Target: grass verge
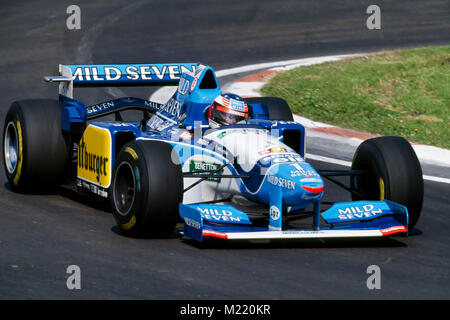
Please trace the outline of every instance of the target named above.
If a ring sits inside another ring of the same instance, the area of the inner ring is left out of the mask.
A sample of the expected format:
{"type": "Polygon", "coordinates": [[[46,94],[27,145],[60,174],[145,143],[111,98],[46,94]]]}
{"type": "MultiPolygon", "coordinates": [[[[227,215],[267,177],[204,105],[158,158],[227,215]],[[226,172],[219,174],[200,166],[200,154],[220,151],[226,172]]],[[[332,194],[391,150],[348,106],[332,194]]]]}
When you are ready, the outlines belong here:
{"type": "Polygon", "coordinates": [[[308,118],[346,128],[382,135],[395,135],[402,136],[411,141],[450,149],[450,46],[440,46],[406,50],[391,51],[368,55],[367,57],[350,58],[338,61],[303,67],[279,73],[268,82],[261,90],[262,96],[276,96],[284,98],[289,104],[293,112],[308,118]]]}

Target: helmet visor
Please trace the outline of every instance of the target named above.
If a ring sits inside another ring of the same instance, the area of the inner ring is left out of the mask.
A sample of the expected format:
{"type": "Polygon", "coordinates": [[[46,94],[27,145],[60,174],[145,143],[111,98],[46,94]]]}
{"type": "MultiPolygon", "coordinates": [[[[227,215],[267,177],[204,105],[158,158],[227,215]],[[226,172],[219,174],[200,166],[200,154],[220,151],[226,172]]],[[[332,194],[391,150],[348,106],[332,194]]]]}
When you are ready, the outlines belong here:
{"type": "Polygon", "coordinates": [[[220,105],[215,102],[213,105],[212,114],[212,116],[213,120],[222,124],[234,124],[240,121],[248,119],[247,118],[248,114],[246,113],[237,111],[220,105]]]}

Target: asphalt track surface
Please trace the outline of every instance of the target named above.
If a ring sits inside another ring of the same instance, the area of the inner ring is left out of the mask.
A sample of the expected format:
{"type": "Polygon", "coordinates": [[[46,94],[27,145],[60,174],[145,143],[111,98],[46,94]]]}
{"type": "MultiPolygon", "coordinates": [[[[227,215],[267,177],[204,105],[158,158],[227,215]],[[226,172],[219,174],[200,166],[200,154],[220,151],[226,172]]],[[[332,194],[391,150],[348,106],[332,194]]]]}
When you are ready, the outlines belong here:
{"type": "MultiPolygon", "coordinates": [[[[11,192],[1,167],[0,182],[0,299],[323,299],[450,299],[450,245],[449,184],[426,182],[424,207],[421,218],[410,236],[381,241],[347,242],[278,243],[267,245],[240,244],[236,245],[222,244],[202,246],[175,237],[161,240],[127,238],[120,234],[108,209],[66,193],[24,195],[11,192]],[[67,290],[68,265],[78,265],[81,269],[81,290],[67,290]],[[366,285],[369,265],[378,265],[381,270],[381,290],[369,290],[366,285]]],[[[450,10],[448,1],[376,1],[382,11],[382,30],[369,31],[364,24],[368,16],[365,12],[372,1],[75,1],[1,1],[0,6],[0,118],[1,124],[11,102],[18,99],[56,97],[57,86],[42,82],[43,75],[57,75],[57,64],[96,63],[126,63],[199,61],[214,66],[217,70],[255,63],[307,57],[443,44],[450,44],[450,10]],[[66,27],[66,7],[77,3],[82,9],[81,30],[69,31],[66,27]]],[[[74,96],[89,103],[106,100],[121,94],[117,89],[77,89],[74,96]]],[[[326,199],[347,200],[349,195],[332,185],[327,185],[326,199]]],[[[149,88],[126,89],[126,95],[148,97],[149,88]]],[[[323,168],[337,167],[312,161],[313,165],[323,168]]]]}

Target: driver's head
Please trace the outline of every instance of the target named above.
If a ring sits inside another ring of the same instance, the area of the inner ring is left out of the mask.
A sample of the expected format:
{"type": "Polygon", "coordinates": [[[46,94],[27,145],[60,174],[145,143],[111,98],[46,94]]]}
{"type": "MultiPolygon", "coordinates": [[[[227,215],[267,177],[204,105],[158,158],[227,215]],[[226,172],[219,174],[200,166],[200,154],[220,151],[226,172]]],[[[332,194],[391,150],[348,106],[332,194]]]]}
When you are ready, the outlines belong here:
{"type": "Polygon", "coordinates": [[[245,104],[244,99],[237,95],[229,93],[224,93],[215,98],[208,111],[208,117],[211,127],[218,127],[224,125],[229,125],[234,124],[240,121],[248,119],[249,109],[247,104],[245,104]]]}

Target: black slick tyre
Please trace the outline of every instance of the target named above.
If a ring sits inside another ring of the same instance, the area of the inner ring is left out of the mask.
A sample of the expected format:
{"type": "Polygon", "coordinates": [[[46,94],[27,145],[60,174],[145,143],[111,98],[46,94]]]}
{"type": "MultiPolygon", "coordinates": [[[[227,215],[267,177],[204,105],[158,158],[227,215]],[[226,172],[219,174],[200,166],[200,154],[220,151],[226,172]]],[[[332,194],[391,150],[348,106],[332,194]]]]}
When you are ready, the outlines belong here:
{"type": "Polygon", "coordinates": [[[382,200],[386,199],[403,205],[407,207],[409,214],[409,228],[414,227],[418,220],[422,209],[424,192],[424,186],[421,166],[416,154],[408,141],[401,137],[389,136],[384,137],[379,137],[367,140],[360,144],[355,153],[352,165],[352,170],[368,170],[368,176],[359,176],[351,178],[351,187],[358,192],[363,195],[363,198],[353,195],[353,200],[382,200]]]}
{"type": "Polygon", "coordinates": [[[114,165],[110,193],[111,206],[113,215],[118,225],[124,234],[128,236],[145,236],[157,238],[169,237],[174,230],[179,217],[178,208],[183,196],[183,179],[181,167],[177,160],[172,161],[172,147],[167,143],[159,141],[131,141],[122,148],[117,157],[114,165]]]}
{"type": "Polygon", "coordinates": [[[3,159],[6,176],[10,186],[16,192],[40,191],[44,188],[51,188],[63,180],[69,167],[70,161],[70,155],[68,142],[61,129],[61,108],[58,100],[40,99],[17,101],[13,102],[6,116],[3,131],[3,159]]]}

